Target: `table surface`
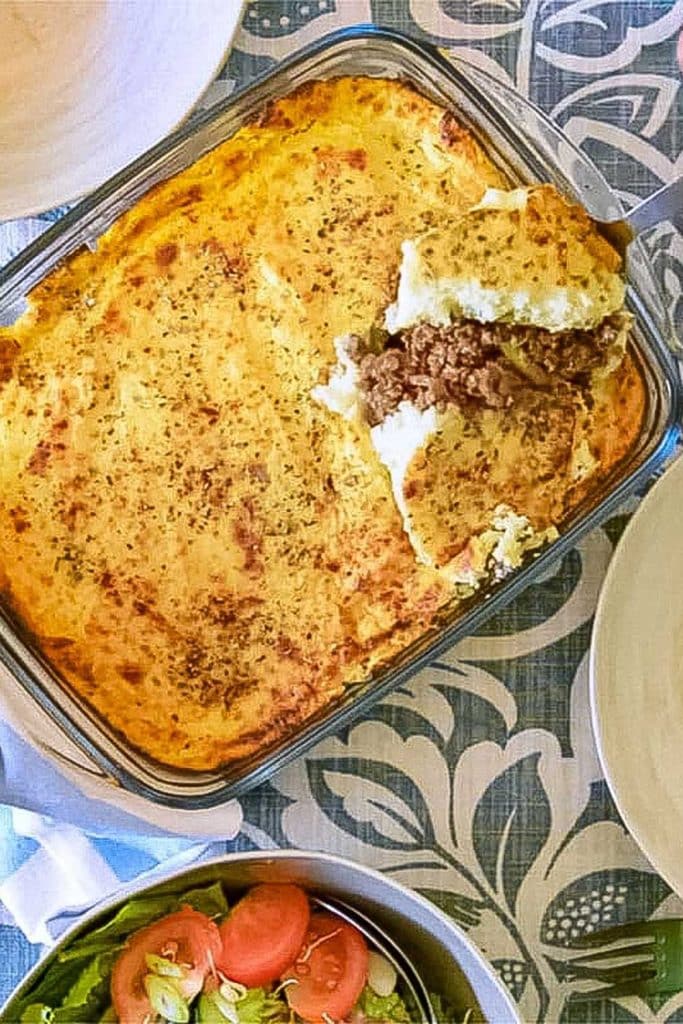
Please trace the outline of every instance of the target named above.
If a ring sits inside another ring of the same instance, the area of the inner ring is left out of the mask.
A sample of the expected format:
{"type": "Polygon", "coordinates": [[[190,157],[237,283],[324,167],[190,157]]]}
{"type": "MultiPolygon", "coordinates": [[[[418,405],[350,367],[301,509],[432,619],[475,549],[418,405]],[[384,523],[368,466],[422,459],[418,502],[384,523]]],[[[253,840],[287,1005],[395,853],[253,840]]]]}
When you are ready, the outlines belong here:
{"type": "MultiPolygon", "coordinates": [[[[603,925],[654,915],[683,915],[683,906],[648,864],[622,824],[601,773],[590,728],[586,655],[595,601],[608,561],[628,515],[623,513],[587,537],[579,547],[493,619],[342,734],[324,742],[244,799],[245,823],[234,849],[297,847],[329,850],[378,867],[429,896],[466,928],[510,987],[525,1021],[683,1021],[683,992],[666,1001],[623,1000],[575,1006],[566,1002],[573,986],[566,979],[567,941],[603,925]]],[[[318,0],[275,2],[251,0],[231,55],[209,98],[216,99],[314,38],[343,25],[375,21],[442,44],[509,82],[557,119],[572,139],[597,162],[628,204],[644,197],[682,170],[683,94],[675,44],[683,25],[683,0],[318,0]]],[[[652,232],[647,242],[680,332],[683,321],[683,239],[666,225],[652,232]]],[[[0,1002],[37,955],[15,928],[0,927],[0,1002]]],[[[0,243],[5,260],[61,213],[54,210],[40,217],[0,226],[0,243]]]]}

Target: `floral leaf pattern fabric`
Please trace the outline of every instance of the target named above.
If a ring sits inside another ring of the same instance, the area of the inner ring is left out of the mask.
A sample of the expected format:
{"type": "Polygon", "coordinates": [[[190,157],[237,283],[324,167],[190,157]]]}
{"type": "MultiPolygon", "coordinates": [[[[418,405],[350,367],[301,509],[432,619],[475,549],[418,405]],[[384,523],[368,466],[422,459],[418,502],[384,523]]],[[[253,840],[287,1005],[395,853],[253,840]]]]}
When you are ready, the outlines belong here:
{"type": "MultiPolygon", "coordinates": [[[[376,706],[364,719],[324,742],[244,799],[245,823],[235,849],[298,847],[329,850],[376,866],[431,898],[478,942],[518,1002],[523,1021],[683,1022],[683,994],[657,1000],[628,999],[574,1003],[571,997],[577,987],[568,965],[572,938],[603,926],[656,914],[683,915],[683,906],[644,858],[622,824],[603,778],[591,733],[588,700],[587,653],[595,602],[614,547],[628,518],[630,507],[599,529],[482,628],[376,706]]],[[[683,0],[253,0],[246,4],[242,29],[212,95],[219,98],[330,30],[372,20],[443,47],[519,91],[552,116],[573,141],[594,160],[628,207],[683,171],[683,86],[675,52],[683,24],[683,0]]],[[[645,239],[678,332],[683,332],[683,239],[675,224],[662,224],[645,239]]],[[[0,227],[0,264],[65,211],[61,210],[0,227]]]]}
{"type": "Polygon", "coordinates": [[[530,753],[495,777],[478,803],[472,821],[473,840],[479,864],[490,885],[511,911],[515,910],[517,893],[526,872],[538,855],[547,841],[550,826],[551,808],[537,772],[540,753],[530,753]]]}
{"type": "MultiPolygon", "coordinates": [[[[340,736],[327,740],[275,778],[270,786],[289,801],[278,820],[279,835],[290,845],[327,849],[378,866],[432,899],[480,944],[517,1001],[524,1021],[683,1021],[683,998],[572,1001],[571,992],[587,983],[573,980],[568,964],[571,940],[585,932],[658,913],[682,914],[683,906],[649,865],[623,826],[602,776],[590,727],[587,657],[594,607],[613,549],[629,517],[630,507],[607,523],[486,624],[340,736]]],[[[374,0],[361,14],[442,46],[521,92],[548,113],[598,165],[628,207],[683,171],[683,87],[675,57],[678,34],[683,30],[683,0],[439,0],[374,0]]],[[[303,45],[321,16],[317,5],[259,3],[249,5],[238,47],[262,67],[280,56],[283,37],[255,24],[277,10],[298,11],[299,21],[291,21],[290,46],[303,45]],[[306,25],[299,18],[304,5],[311,14],[306,25]]],[[[663,224],[646,237],[648,250],[679,332],[683,330],[683,240],[675,224],[663,224]]],[[[246,799],[247,817],[267,819],[268,795],[258,791],[246,799]]],[[[361,4],[337,2],[338,25],[357,15],[361,4]]]]}
{"type": "MultiPolygon", "coordinates": [[[[525,655],[498,661],[495,673],[451,655],[449,665],[434,665],[380,703],[372,713],[341,736],[329,739],[273,779],[269,794],[258,790],[245,799],[248,821],[266,820],[273,791],[279,793],[278,831],[290,846],[325,848],[379,867],[422,892],[453,917],[487,952],[522,1008],[524,1020],[560,1020],[574,985],[568,965],[571,939],[608,925],[651,915],[665,904],[668,913],[681,912],[680,904],[644,859],[622,825],[604,785],[590,735],[585,654],[561,682],[557,668],[554,686],[567,692],[562,707],[566,752],[554,730],[532,726],[533,707],[521,708],[504,679],[524,663],[530,685],[544,698],[544,662],[552,663],[566,638],[562,636],[525,655]]],[[[587,636],[568,631],[575,643],[585,647],[587,636]]],[[[557,664],[569,664],[566,654],[557,664]]]]}

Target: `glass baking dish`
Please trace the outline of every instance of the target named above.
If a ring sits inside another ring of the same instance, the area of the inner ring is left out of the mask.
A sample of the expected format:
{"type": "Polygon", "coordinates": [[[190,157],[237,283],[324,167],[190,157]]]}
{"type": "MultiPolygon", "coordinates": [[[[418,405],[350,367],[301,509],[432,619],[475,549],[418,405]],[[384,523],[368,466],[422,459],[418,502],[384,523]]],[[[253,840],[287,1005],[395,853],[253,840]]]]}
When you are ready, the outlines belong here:
{"type": "MultiPolygon", "coordinates": [[[[78,760],[132,794],[171,807],[200,810],[222,803],[254,786],[328,734],[337,731],[459,639],[479,628],[483,621],[572,546],[660,467],[674,446],[679,434],[679,390],[675,354],[678,344],[666,316],[643,246],[636,241],[630,249],[628,304],[635,316],[634,349],[648,391],[648,409],[641,435],[629,456],[564,525],[559,538],[527,565],[503,581],[480,591],[467,605],[444,611],[438,624],[370,678],[349,687],[342,697],[293,733],[251,757],[211,772],[178,771],[156,763],[130,746],[60,680],[7,613],[0,608],[0,673],[10,714],[16,722],[21,706],[35,723],[29,735],[42,751],[55,756],[54,729],[59,730],[79,754],[78,760]]],[[[619,202],[595,167],[544,115],[507,88],[464,62],[453,62],[435,48],[391,31],[362,25],[325,37],[170,136],[91,195],[23,252],[0,275],[0,322],[10,325],[25,308],[27,293],[60,261],[84,245],[96,247],[98,236],[155,183],[179,172],[227,138],[271,101],[314,79],[353,75],[401,78],[444,107],[455,109],[512,184],[547,180],[582,203],[595,218],[609,219],[623,214],[619,202]]]]}

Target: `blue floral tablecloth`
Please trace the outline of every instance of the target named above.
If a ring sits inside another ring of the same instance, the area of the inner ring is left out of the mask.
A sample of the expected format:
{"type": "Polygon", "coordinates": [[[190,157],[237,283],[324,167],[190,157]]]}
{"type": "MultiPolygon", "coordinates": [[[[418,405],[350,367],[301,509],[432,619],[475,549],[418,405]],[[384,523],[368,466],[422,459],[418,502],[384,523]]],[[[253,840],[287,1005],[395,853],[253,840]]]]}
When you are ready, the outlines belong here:
{"type": "MultiPolygon", "coordinates": [[[[525,1021],[683,1021],[683,992],[665,1001],[624,1000],[573,1005],[566,1001],[573,987],[566,973],[567,942],[600,926],[654,915],[683,915],[683,906],[644,858],[622,824],[601,773],[591,732],[587,682],[587,657],[592,615],[603,575],[628,514],[627,510],[582,541],[578,548],[473,636],[381,703],[358,724],[322,744],[244,799],[245,822],[235,846],[242,849],[293,846],[333,851],[379,867],[431,897],[469,931],[513,992],[525,1021]]],[[[574,141],[596,161],[627,203],[634,203],[683,170],[683,94],[675,47],[683,26],[682,0],[289,0],[251,0],[228,64],[208,95],[213,101],[302,45],[340,26],[369,21],[398,28],[443,45],[514,86],[552,115],[574,141]]],[[[665,224],[651,233],[647,243],[679,331],[683,324],[683,238],[665,224]]],[[[6,919],[0,930],[0,1001],[37,955],[6,919]]],[[[0,227],[0,249],[4,260],[59,215],[60,211],[0,227]]]]}

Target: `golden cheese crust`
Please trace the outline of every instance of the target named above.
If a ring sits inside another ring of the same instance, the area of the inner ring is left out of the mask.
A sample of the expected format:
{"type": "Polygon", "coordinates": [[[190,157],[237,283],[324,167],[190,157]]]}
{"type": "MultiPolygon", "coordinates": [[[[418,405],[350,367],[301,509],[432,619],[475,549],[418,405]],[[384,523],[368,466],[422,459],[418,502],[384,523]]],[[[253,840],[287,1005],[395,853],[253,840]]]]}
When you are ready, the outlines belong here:
{"type": "Polygon", "coordinates": [[[180,175],[150,191],[101,238],[96,253],[81,252],[48,276],[31,294],[29,312],[10,328],[0,328],[0,577],[4,599],[66,681],[115,729],[154,760],[184,769],[211,769],[277,741],[423,632],[452,592],[438,571],[417,563],[367,429],[326,411],[309,394],[335,363],[334,337],[378,324],[396,292],[401,243],[479,201],[488,187],[505,187],[499,173],[454,117],[398,82],[342,79],[311,85],[272,105],[262,116],[180,175]]]}
{"type": "Polygon", "coordinates": [[[642,380],[629,353],[611,376],[593,380],[588,396],[585,389],[557,383],[552,389],[534,389],[524,393],[507,409],[446,410],[435,437],[417,452],[409,466],[402,486],[413,529],[436,566],[443,568],[457,559],[456,568],[467,568],[471,557],[470,542],[488,529],[496,506],[503,505],[526,517],[536,535],[563,524],[572,510],[631,449],[641,430],[644,396],[642,380]]]}
{"type": "Polygon", "coordinates": [[[600,234],[584,209],[575,203],[570,203],[550,185],[540,185],[508,192],[487,194],[486,203],[465,213],[449,233],[432,232],[422,244],[426,251],[425,265],[436,279],[442,276],[476,280],[479,286],[507,299],[509,306],[498,313],[497,318],[511,318],[517,323],[530,323],[553,330],[570,328],[591,328],[623,306],[625,290],[619,255],[600,234]],[[561,306],[557,325],[553,322],[552,311],[546,308],[549,295],[553,304],[561,306]],[[521,289],[525,292],[524,301],[515,309],[514,298],[521,289]],[[513,207],[503,205],[511,200],[521,205],[513,207]]]}

